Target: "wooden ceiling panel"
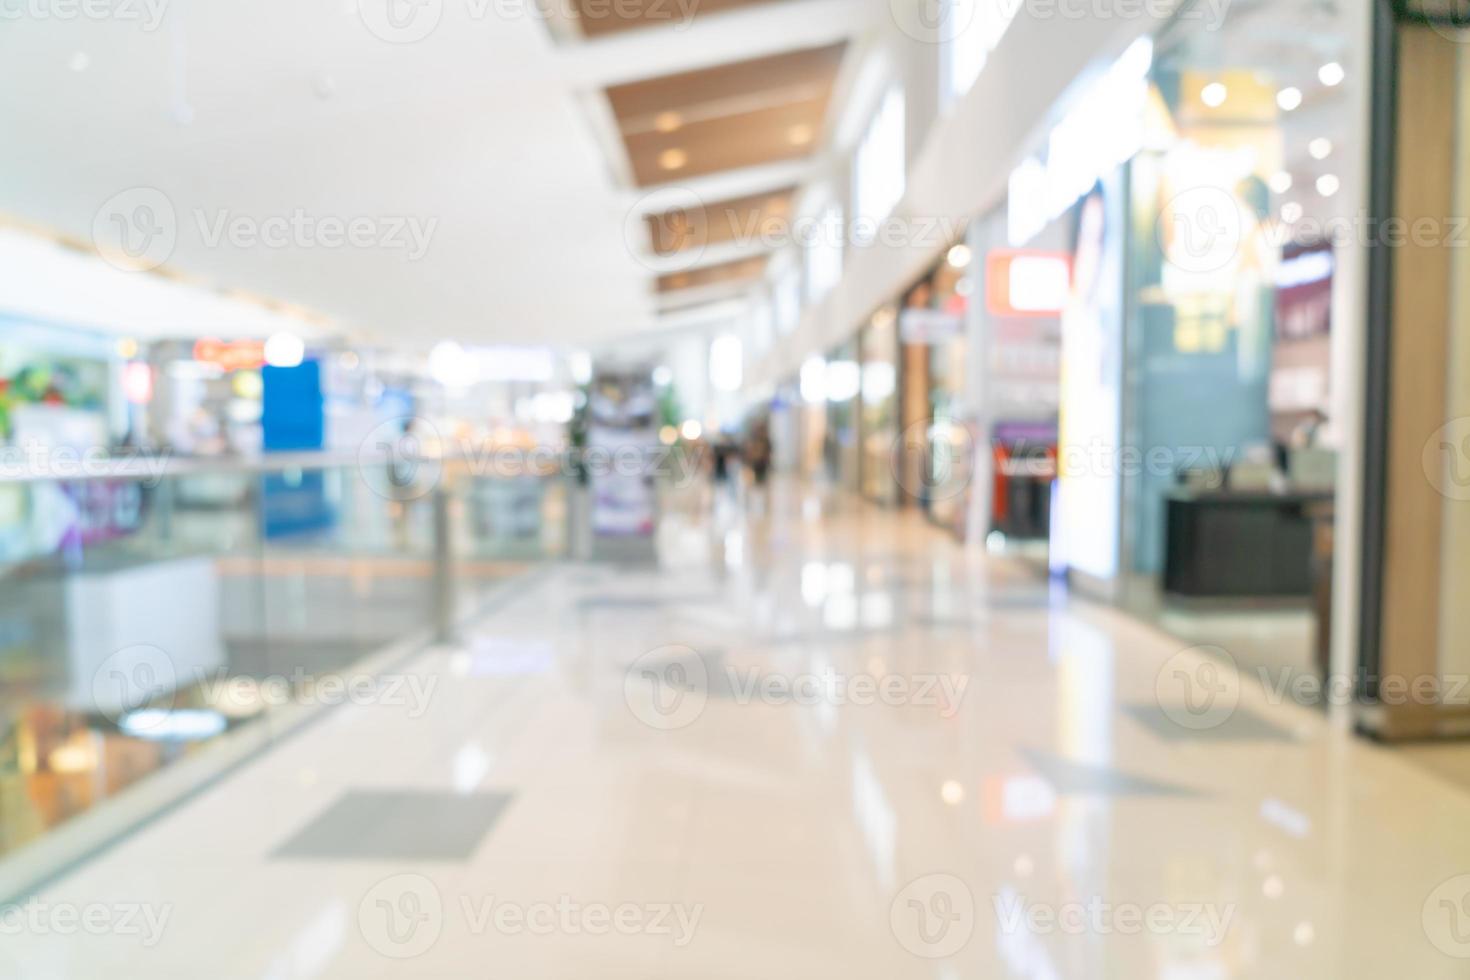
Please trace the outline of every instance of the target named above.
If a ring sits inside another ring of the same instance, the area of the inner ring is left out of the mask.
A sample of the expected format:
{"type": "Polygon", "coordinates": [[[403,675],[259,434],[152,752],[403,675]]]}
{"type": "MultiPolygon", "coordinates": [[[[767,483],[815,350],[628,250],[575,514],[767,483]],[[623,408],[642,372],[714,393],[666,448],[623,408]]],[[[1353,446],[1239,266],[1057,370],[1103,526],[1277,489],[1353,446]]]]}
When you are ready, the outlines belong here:
{"type": "Polygon", "coordinates": [[[621,85],[606,92],[628,154],[635,182],[639,187],[811,155],[820,140],[835,80],[846,45],[841,43],[621,85]]]}
{"type": "Polygon", "coordinates": [[[690,289],[754,281],[763,276],[769,257],[762,255],[749,258],[663,275],[658,278],[657,289],[659,293],[667,293],[690,289]]]}
{"type": "Polygon", "coordinates": [[[666,256],[691,249],[722,245],[752,237],[759,238],[768,231],[768,223],[789,218],[795,188],[787,187],[775,191],[710,203],[701,208],[684,209],[646,216],[652,250],[655,254],[666,256]]]}

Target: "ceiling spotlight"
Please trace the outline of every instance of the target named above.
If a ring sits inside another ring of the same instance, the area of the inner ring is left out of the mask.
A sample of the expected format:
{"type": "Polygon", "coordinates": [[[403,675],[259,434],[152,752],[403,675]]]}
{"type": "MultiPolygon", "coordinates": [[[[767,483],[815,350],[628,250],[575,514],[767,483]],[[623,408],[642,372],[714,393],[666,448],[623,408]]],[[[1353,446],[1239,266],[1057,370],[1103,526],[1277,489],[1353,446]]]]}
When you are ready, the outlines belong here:
{"type": "Polygon", "coordinates": [[[1340,188],[1340,182],[1339,178],[1332,174],[1325,174],[1317,179],[1316,186],[1318,193],[1325,197],[1332,197],[1340,188]]]}
{"type": "Polygon", "coordinates": [[[1285,193],[1290,190],[1293,185],[1293,177],[1288,171],[1279,171],[1271,176],[1269,180],[1269,186],[1272,191],[1279,194],[1285,193]]]}
{"type": "Polygon", "coordinates": [[[1201,92],[1201,101],[1208,107],[1217,108],[1223,105],[1228,97],[1228,89],[1223,83],[1214,82],[1204,86],[1201,92]]]}
{"type": "Polygon", "coordinates": [[[1284,111],[1292,111],[1296,109],[1302,104],[1303,96],[1301,90],[1295,87],[1285,87],[1277,93],[1277,105],[1284,111]]]}
{"type": "Polygon", "coordinates": [[[792,145],[803,146],[812,142],[814,135],[813,128],[807,124],[796,124],[789,127],[787,131],[787,139],[792,145]]]}
{"type": "Polygon", "coordinates": [[[662,170],[673,171],[681,169],[688,163],[688,155],[683,149],[672,148],[659,153],[658,164],[662,170]]]}
{"type": "Polygon", "coordinates": [[[1308,151],[1313,158],[1319,160],[1323,160],[1330,156],[1334,148],[1332,142],[1323,136],[1312,140],[1308,146],[1308,151]]]}
{"type": "Polygon", "coordinates": [[[965,243],[959,243],[950,248],[947,254],[947,260],[949,265],[957,269],[963,269],[970,264],[972,257],[971,249],[965,243]]]}
{"type": "Polygon", "coordinates": [[[654,119],[654,128],[661,133],[671,133],[677,131],[683,124],[682,116],[678,112],[670,111],[665,111],[657,114],[654,119]]]}
{"type": "Polygon", "coordinates": [[[1342,65],[1336,62],[1329,62],[1319,68],[1318,77],[1322,84],[1329,87],[1334,87],[1342,83],[1345,78],[1345,71],[1342,65]]]}
{"type": "Polygon", "coordinates": [[[1300,220],[1303,216],[1304,212],[1302,205],[1296,202],[1288,202],[1281,207],[1281,220],[1287,224],[1293,224],[1300,220]]]}

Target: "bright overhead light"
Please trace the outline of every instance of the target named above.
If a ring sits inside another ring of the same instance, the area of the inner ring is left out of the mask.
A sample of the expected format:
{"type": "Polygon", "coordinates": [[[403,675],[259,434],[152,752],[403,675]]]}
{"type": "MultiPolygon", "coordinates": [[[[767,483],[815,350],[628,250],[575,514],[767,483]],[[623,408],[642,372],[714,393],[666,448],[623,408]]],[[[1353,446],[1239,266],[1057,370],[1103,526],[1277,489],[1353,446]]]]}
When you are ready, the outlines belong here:
{"type": "Polygon", "coordinates": [[[293,334],[283,332],[275,334],[268,338],[264,345],[264,357],[267,364],[277,368],[295,368],[303,362],[305,351],[304,341],[293,334]]]}
{"type": "Polygon", "coordinates": [[[733,334],[726,334],[714,339],[711,343],[709,351],[709,377],[712,385],[719,391],[734,392],[739,390],[743,382],[743,345],[740,338],[733,334]]]}
{"type": "Polygon", "coordinates": [[[685,421],[682,425],[680,431],[683,437],[689,441],[695,441],[699,439],[703,432],[703,428],[700,422],[693,419],[685,421]]]}
{"type": "Polygon", "coordinates": [[[658,164],[662,169],[671,171],[683,168],[688,162],[687,152],[679,148],[672,148],[659,153],[658,164]]]}
{"type": "Polygon", "coordinates": [[[1339,178],[1332,174],[1325,174],[1317,179],[1316,186],[1318,193],[1325,197],[1332,197],[1340,188],[1340,183],[1339,178]]]}
{"type": "Polygon", "coordinates": [[[655,129],[661,133],[672,133],[681,128],[683,124],[682,116],[678,112],[670,111],[666,111],[656,114],[654,121],[655,129]]]}
{"type": "Polygon", "coordinates": [[[477,379],[477,367],[475,359],[471,356],[456,342],[447,340],[436,344],[429,353],[428,368],[431,377],[447,388],[454,389],[463,389],[471,387],[477,379]]]}
{"type": "Polygon", "coordinates": [[[1281,207],[1281,215],[1282,221],[1288,224],[1293,224],[1300,220],[1303,216],[1304,210],[1301,204],[1297,202],[1288,202],[1281,207]]]}
{"type": "Polygon", "coordinates": [[[965,243],[959,243],[950,248],[947,254],[947,261],[950,266],[962,270],[970,264],[972,257],[971,249],[965,243]]]}
{"type": "Polygon", "coordinates": [[[1291,189],[1294,181],[1292,175],[1286,171],[1279,171],[1271,176],[1269,183],[1270,189],[1274,192],[1280,194],[1285,193],[1291,189]]]}
{"type": "Polygon", "coordinates": [[[787,129],[787,139],[792,145],[803,146],[811,143],[814,137],[813,128],[807,124],[794,124],[787,129]]]}
{"type": "Polygon", "coordinates": [[[1283,111],[1292,111],[1301,106],[1303,99],[1303,93],[1297,87],[1285,87],[1277,93],[1277,104],[1283,111]]]}
{"type": "Polygon", "coordinates": [[[1322,84],[1329,87],[1334,87],[1340,84],[1345,78],[1345,71],[1342,65],[1336,62],[1330,62],[1325,64],[1319,69],[1318,76],[1322,84]]]}
{"type": "Polygon", "coordinates": [[[826,372],[826,361],[819,355],[811,355],[803,363],[800,370],[800,392],[804,401],[811,404],[825,403],[827,395],[826,372]]]}
{"type": "Polygon", "coordinates": [[[1217,108],[1223,105],[1228,97],[1228,89],[1223,83],[1214,82],[1204,86],[1201,92],[1201,100],[1207,107],[1217,108]]]}
{"type": "Polygon", "coordinates": [[[1323,160],[1330,156],[1334,148],[1332,142],[1328,139],[1324,137],[1319,137],[1311,141],[1308,146],[1309,153],[1314,159],[1323,160]]]}

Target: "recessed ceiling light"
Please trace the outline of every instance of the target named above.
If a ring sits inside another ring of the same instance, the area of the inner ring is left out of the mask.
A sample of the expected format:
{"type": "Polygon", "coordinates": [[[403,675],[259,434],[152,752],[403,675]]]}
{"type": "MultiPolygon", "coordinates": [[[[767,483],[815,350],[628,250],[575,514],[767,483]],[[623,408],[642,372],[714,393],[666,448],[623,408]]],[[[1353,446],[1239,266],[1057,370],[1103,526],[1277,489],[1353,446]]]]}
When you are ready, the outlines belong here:
{"type": "Polygon", "coordinates": [[[1302,205],[1296,202],[1288,202],[1281,207],[1281,217],[1284,222],[1288,224],[1293,224],[1298,221],[1303,217],[1304,211],[1302,205]]]}
{"type": "Polygon", "coordinates": [[[788,140],[792,145],[801,146],[809,144],[812,140],[814,135],[812,127],[807,124],[796,124],[788,128],[787,133],[788,140]]]}
{"type": "Polygon", "coordinates": [[[1228,89],[1223,83],[1214,82],[1204,86],[1201,92],[1201,100],[1207,107],[1216,108],[1224,104],[1228,97],[1228,89]]]}
{"type": "Polygon", "coordinates": [[[659,153],[658,163],[661,168],[669,171],[678,170],[684,167],[688,161],[688,155],[683,149],[672,148],[659,153]]]}
{"type": "Polygon", "coordinates": [[[666,111],[656,115],[654,121],[655,130],[662,133],[671,133],[678,130],[683,124],[682,116],[678,112],[666,111]]]}
{"type": "Polygon", "coordinates": [[[1288,171],[1279,171],[1271,176],[1269,183],[1270,189],[1274,192],[1280,194],[1289,191],[1293,185],[1293,177],[1288,171]]]}
{"type": "Polygon", "coordinates": [[[950,265],[955,268],[965,268],[970,264],[972,256],[970,248],[962,242],[953,246],[947,253],[947,260],[950,265]]]}
{"type": "Polygon", "coordinates": [[[1316,186],[1318,193],[1325,197],[1332,197],[1340,188],[1340,183],[1339,178],[1332,174],[1325,174],[1317,179],[1316,186]]]}
{"type": "Polygon", "coordinates": [[[1311,141],[1308,146],[1309,153],[1314,159],[1323,160],[1330,156],[1334,148],[1332,142],[1328,139],[1324,137],[1319,137],[1311,141]]]}
{"type": "Polygon", "coordinates": [[[1278,92],[1277,99],[1278,106],[1285,111],[1293,111],[1302,104],[1303,96],[1301,90],[1295,87],[1286,87],[1278,92]]]}
{"type": "Polygon", "coordinates": [[[1340,84],[1345,78],[1345,71],[1342,65],[1336,62],[1329,62],[1319,68],[1318,77],[1322,84],[1329,87],[1334,87],[1340,84]]]}

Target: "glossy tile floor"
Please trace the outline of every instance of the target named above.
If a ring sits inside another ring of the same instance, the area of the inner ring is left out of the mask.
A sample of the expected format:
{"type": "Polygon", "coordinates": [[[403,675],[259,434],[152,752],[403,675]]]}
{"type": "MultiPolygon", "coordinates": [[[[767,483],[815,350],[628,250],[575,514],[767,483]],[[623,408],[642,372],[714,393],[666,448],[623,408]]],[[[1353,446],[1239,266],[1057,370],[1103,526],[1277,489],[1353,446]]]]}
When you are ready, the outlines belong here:
{"type": "Polygon", "coordinates": [[[42,980],[112,976],[159,978],[802,978],[1446,978],[1470,976],[1470,795],[1234,675],[1227,664],[1116,613],[1066,597],[1019,566],[966,554],[915,516],[828,505],[792,489],[777,493],[766,517],[672,515],[663,530],[661,568],[556,565],[513,584],[458,649],[427,651],[397,675],[0,917],[0,976],[42,980]]]}

